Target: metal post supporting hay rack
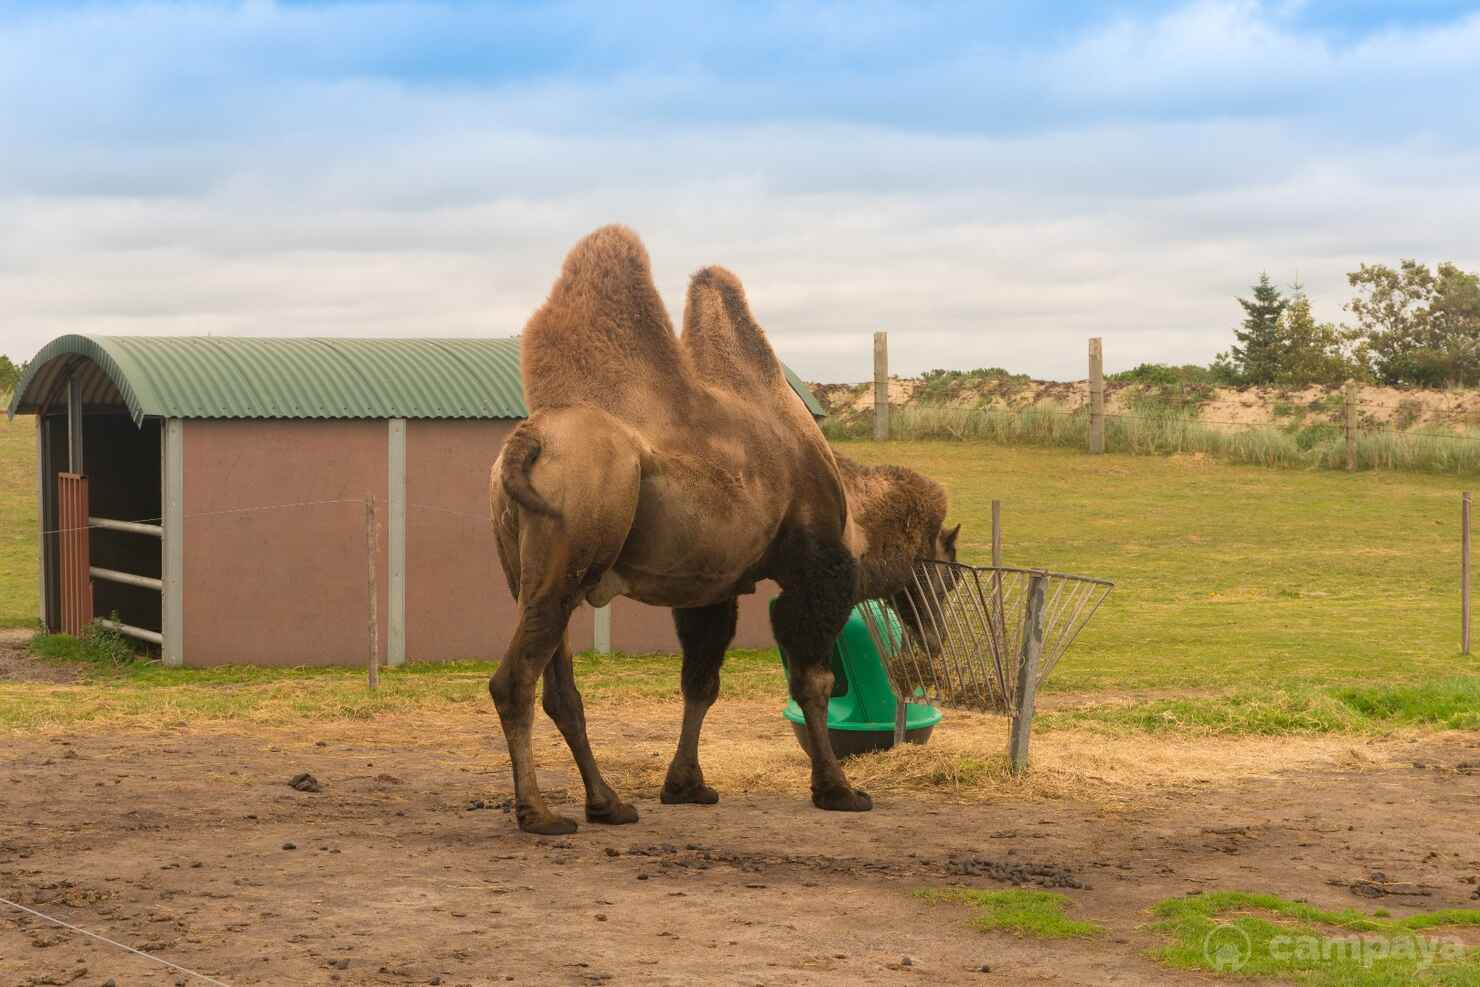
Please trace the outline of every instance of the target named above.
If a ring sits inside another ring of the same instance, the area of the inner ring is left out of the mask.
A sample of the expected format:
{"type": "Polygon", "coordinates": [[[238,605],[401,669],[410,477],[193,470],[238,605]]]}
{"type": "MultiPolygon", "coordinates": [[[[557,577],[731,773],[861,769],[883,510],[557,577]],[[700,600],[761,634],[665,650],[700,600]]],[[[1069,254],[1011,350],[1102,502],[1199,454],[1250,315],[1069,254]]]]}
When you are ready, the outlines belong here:
{"type": "Polygon", "coordinates": [[[891,598],[872,601],[860,609],[899,699],[1005,713],[1017,710],[1021,693],[1019,669],[1026,655],[1036,651],[1027,666],[1033,670],[1032,691],[1036,692],[1113,588],[1112,581],[1010,566],[980,567],[948,562],[927,561],[916,564],[911,586],[891,598]],[[1041,648],[1035,639],[1034,627],[1041,629],[1041,648]]]}

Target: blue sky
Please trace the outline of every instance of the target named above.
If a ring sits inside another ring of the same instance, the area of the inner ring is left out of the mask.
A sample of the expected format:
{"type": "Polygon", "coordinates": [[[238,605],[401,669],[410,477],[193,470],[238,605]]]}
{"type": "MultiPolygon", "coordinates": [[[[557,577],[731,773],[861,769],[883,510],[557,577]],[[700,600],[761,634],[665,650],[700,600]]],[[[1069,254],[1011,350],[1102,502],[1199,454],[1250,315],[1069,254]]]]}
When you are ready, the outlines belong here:
{"type": "Polygon", "coordinates": [[[0,279],[0,350],[23,357],[61,332],[380,335],[506,335],[516,332],[547,290],[567,246],[588,229],[624,221],[644,235],[675,321],[687,273],[714,261],[736,270],[782,356],[810,380],[864,379],[873,329],[889,329],[896,370],[998,365],[1046,376],[1082,376],[1085,337],[1103,335],[1110,370],[1147,360],[1204,362],[1226,345],[1240,312],[1233,300],[1261,270],[1308,287],[1320,318],[1341,319],[1346,270],[1409,256],[1480,269],[1480,3],[1442,3],[664,4],[637,9],[608,4],[41,4],[0,2],[0,279]]]}

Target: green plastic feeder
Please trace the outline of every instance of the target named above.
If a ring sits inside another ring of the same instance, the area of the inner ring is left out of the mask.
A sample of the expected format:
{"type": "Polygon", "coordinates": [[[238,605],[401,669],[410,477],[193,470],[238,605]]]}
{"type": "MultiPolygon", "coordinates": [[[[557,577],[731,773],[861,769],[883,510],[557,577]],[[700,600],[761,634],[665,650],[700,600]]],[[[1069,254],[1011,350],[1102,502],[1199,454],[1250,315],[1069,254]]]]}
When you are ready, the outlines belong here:
{"type": "MultiPolygon", "coordinates": [[[[863,607],[871,607],[876,622],[888,628],[888,637],[901,640],[902,629],[897,617],[877,602],[868,601],[854,608],[833,649],[831,661],[835,682],[828,709],[828,729],[834,752],[840,757],[893,747],[897,701],[882,660],[862,613],[863,607]]],[[[905,742],[924,744],[944,714],[926,703],[909,702],[906,707],[905,742]]],[[[804,750],[810,751],[803,712],[794,699],[783,710],[804,750]]],[[[787,666],[787,656],[782,649],[781,660],[787,666]]]]}

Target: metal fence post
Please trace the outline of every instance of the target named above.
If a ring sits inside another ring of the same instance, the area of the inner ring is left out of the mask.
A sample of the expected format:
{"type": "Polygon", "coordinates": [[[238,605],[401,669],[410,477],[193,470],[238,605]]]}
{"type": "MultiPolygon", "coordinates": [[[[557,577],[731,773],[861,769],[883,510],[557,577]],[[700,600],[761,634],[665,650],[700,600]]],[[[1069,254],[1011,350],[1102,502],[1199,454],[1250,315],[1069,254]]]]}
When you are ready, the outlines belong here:
{"type": "Polygon", "coordinates": [[[388,555],[388,600],[386,665],[399,666],[406,662],[406,584],[405,573],[406,527],[406,462],[407,424],[405,419],[391,419],[388,425],[387,445],[388,461],[387,547],[388,555]]]}
{"type": "Polygon", "coordinates": [[[185,658],[184,564],[185,516],[184,486],[185,422],[179,418],[168,418],[163,425],[161,552],[162,550],[161,657],[164,665],[174,667],[183,666],[185,658]]]}
{"type": "Polygon", "coordinates": [[[601,607],[594,608],[593,623],[593,649],[596,653],[608,655],[613,653],[612,644],[612,606],[610,602],[601,607]]]}

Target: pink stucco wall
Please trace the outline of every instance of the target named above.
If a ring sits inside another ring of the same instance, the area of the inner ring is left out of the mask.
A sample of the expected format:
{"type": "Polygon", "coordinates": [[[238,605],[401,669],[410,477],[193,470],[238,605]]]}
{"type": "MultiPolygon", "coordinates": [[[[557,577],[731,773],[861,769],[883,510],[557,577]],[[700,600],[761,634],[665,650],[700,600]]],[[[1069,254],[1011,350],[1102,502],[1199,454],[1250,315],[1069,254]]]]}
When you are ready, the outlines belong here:
{"type": "Polygon", "coordinates": [[[366,661],[369,647],[365,496],[377,496],[383,526],[378,549],[380,649],[384,654],[387,614],[386,543],[383,535],[387,472],[385,421],[190,421],[184,427],[183,653],[187,665],[248,664],[346,664],[366,661]]]}
{"type": "MultiPolygon", "coordinates": [[[[185,426],[184,654],[187,664],[362,664],[369,644],[364,497],[376,496],[378,515],[379,652],[385,654],[389,614],[387,541],[388,427],[381,421],[188,421],[185,426]]],[[[516,611],[499,564],[487,514],[489,470],[514,421],[410,421],[406,428],[406,652],[411,661],[501,658],[512,632],[516,611]]],[[[669,611],[622,599],[613,603],[612,642],[616,651],[677,652],[678,644],[669,611]]],[[[737,649],[773,646],[766,605],[776,588],[765,582],[757,594],[742,598],[737,649]]],[[[593,647],[593,610],[583,605],[572,618],[569,639],[577,652],[593,647]]]]}

